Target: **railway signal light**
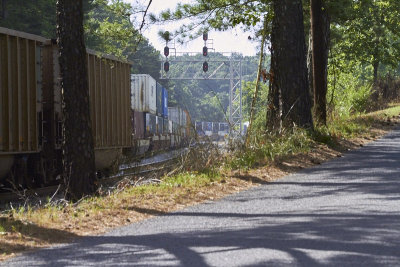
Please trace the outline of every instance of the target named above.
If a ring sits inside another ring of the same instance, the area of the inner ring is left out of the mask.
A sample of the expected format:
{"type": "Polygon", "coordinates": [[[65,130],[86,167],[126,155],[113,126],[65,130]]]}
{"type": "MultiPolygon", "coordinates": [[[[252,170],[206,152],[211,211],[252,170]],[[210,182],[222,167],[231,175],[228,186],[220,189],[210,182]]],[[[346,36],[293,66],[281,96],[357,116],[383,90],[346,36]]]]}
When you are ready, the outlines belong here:
{"type": "Polygon", "coordinates": [[[167,58],[169,55],[169,47],[167,46],[165,47],[164,48],[164,54],[167,58]]]}
{"type": "Polygon", "coordinates": [[[207,56],[208,54],[208,49],[205,45],[203,48],[203,56],[207,56]]]}
{"type": "Polygon", "coordinates": [[[203,71],[206,72],[208,71],[208,63],[205,61],[203,64],[203,71]]]}
{"type": "Polygon", "coordinates": [[[208,33],[203,33],[203,40],[206,41],[208,40],[208,33]]]}
{"type": "Polygon", "coordinates": [[[164,71],[167,72],[169,71],[169,62],[167,61],[168,62],[164,62],[164,71]]]}

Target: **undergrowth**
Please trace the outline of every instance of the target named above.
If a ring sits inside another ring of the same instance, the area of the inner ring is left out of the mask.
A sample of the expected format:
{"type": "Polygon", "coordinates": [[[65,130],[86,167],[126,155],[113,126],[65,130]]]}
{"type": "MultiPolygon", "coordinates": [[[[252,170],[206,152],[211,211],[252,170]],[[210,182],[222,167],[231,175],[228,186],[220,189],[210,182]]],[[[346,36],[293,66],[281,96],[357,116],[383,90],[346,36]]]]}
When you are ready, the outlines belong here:
{"type": "Polygon", "coordinates": [[[343,139],[347,139],[361,136],[366,133],[372,124],[384,120],[390,120],[391,117],[399,115],[400,109],[399,104],[393,106],[387,109],[366,114],[357,114],[339,117],[330,117],[326,126],[318,126],[311,130],[306,130],[296,127],[290,130],[284,130],[278,134],[267,133],[258,128],[251,134],[249,145],[246,149],[244,146],[238,147],[230,157],[226,159],[226,165],[232,169],[249,169],[259,164],[263,164],[274,161],[277,158],[292,155],[298,153],[305,153],[311,150],[313,146],[320,144],[324,144],[334,149],[338,144],[338,140],[343,139]]]}
{"type": "Polygon", "coordinates": [[[252,167],[257,163],[263,163],[267,161],[272,161],[278,157],[284,156],[306,151],[310,148],[311,140],[307,131],[299,128],[296,128],[289,131],[284,131],[278,134],[272,134],[265,132],[258,131],[250,136],[249,146],[247,148],[243,146],[233,152],[233,155],[227,159],[227,166],[233,169],[248,169],[252,167]]]}
{"type": "MultiPolygon", "coordinates": [[[[201,142],[198,147],[190,148],[186,155],[180,159],[178,168],[164,176],[154,179],[155,183],[144,184],[139,186],[131,181],[122,181],[112,190],[105,191],[96,196],[91,196],[74,203],[60,200],[48,199],[39,206],[23,205],[19,207],[15,206],[0,214],[0,235],[7,237],[8,242],[0,246],[0,256],[6,257],[15,252],[16,243],[21,251],[33,247],[46,245],[74,238],[83,231],[103,232],[101,230],[131,222],[130,216],[143,216],[160,214],[173,210],[175,206],[192,201],[203,201],[204,192],[210,191],[214,184],[214,190],[219,190],[221,184],[226,183],[226,171],[238,169],[249,169],[258,165],[265,165],[284,157],[300,153],[308,153],[315,145],[324,144],[330,147],[338,146],[338,140],[361,136],[368,133],[368,128],[375,123],[390,123],[391,118],[400,114],[400,106],[396,105],[385,110],[359,116],[351,116],[344,118],[330,118],[328,126],[316,127],[313,131],[296,128],[272,135],[258,130],[250,139],[250,146],[246,149],[242,143],[236,143],[233,151],[222,152],[210,142],[201,142]],[[123,218],[119,222],[114,224],[110,223],[119,217],[123,218]]],[[[213,193],[209,192],[211,197],[213,193]]]]}

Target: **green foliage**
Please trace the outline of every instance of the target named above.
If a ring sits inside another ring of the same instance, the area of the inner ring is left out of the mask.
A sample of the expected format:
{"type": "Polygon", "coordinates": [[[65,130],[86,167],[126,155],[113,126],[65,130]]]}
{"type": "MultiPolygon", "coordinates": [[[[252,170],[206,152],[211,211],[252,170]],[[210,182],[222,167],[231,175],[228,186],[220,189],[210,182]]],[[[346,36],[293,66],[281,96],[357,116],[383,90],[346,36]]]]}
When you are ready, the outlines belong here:
{"type": "Polygon", "coordinates": [[[329,80],[328,85],[327,101],[330,107],[331,116],[348,117],[354,113],[363,113],[368,109],[372,93],[371,85],[360,78],[364,73],[361,68],[354,67],[352,73],[343,72],[341,73],[336,73],[332,70],[329,71],[328,80],[329,80]]]}
{"type": "Polygon", "coordinates": [[[343,21],[339,24],[332,24],[333,46],[342,53],[345,54],[348,60],[354,60],[364,65],[375,65],[376,71],[379,64],[385,64],[395,70],[398,66],[398,60],[400,53],[400,44],[399,40],[400,24],[400,5],[399,1],[391,0],[366,0],[364,1],[353,1],[351,8],[346,10],[346,12],[352,14],[352,18],[348,20],[343,21]]]}
{"type": "Polygon", "coordinates": [[[234,152],[232,158],[228,159],[227,165],[234,169],[238,169],[243,168],[247,169],[253,167],[256,163],[272,161],[277,158],[299,153],[308,151],[312,142],[307,131],[296,127],[295,128],[275,134],[273,134],[263,131],[253,131],[249,139],[251,144],[245,149],[240,149],[234,152]]]}
{"type": "Polygon", "coordinates": [[[171,177],[166,177],[159,186],[162,187],[182,187],[180,186],[189,187],[195,187],[202,186],[221,180],[222,178],[220,173],[216,171],[212,171],[207,173],[187,172],[183,172],[171,177]]]}
{"type": "MultiPolygon", "coordinates": [[[[229,112],[228,108],[229,104],[229,80],[213,80],[182,80],[168,81],[169,97],[171,106],[179,105],[187,109],[190,113],[193,120],[204,121],[225,121],[226,117],[229,112]]],[[[170,74],[175,77],[185,73],[189,76],[194,76],[201,77],[204,75],[202,70],[201,61],[205,59],[202,55],[192,56],[185,55],[175,58],[179,60],[192,61],[197,60],[201,62],[194,62],[181,64],[175,63],[170,65],[170,74]]],[[[250,57],[239,55],[235,55],[234,59],[242,59],[242,77],[244,81],[255,80],[257,73],[257,57],[250,57]]],[[[215,75],[216,78],[226,78],[226,75],[229,75],[229,58],[218,53],[214,53],[209,63],[209,73],[211,73],[223,63],[214,61],[227,61],[228,63],[224,64],[215,75]]],[[[248,93],[244,91],[243,96],[245,97],[248,93]]]]}
{"type": "MultiPolygon", "coordinates": [[[[259,121],[265,125],[266,112],[266,108],[268,95],[268,83],[264,83],[260,80],[260,87],[258,92],[258,96],[256,102],[256,106],[254,107],[255,115],[255,121],[259,121]]],[[[242,105],[243,118],[245,121],[249,121],[250,117],[251,105],[255,90],[256,80],[252,81],[244,82],[242,86],[242,105]]]]}
{"type": "Polygon", "coordinates": [[[172,37],[169,31],[165,31],[161,30],[158,33],[159,37],[162,38],[168,45],[168,42],[172,40],[172,37]]]}
{"type": "Polygon", "coordinates": [[[5,9],[0,12],[0,26],[3,27],[38,35],[50,38],[56,38],[56,0],[39,0],[33,1],[19,0],[5,1],[5,9]]]}
{"type": "Polygon", "coordinates": [[[122,59],[127,59],[133,62],[132,73],[144,73],[148,74],[157,79],[159,75],[159,61],[160,53],[154,47],[149,44],[149,41],[140,34],[134,23],[143,18],[137,17],[132,18],[132,14],[136,14],[138,9],[140,10],[140,6],[133,7],[128,3],[118,0],[106,1],[108,0],[94,0],[85,25],[86,37],[86,43],[89,48],[108,54],[114,55],[122,59]]]}
{"type": "Polygon", "coordinates": [[[263,30],[263,19],[267,20],[269,27],[272,20],[271,4],[269,0],[265,1],[245,0],[224,0],[208,1],[198,0],[191,4],[178,4],[174,13],[169,9],[161,13],[159,17],[153,14],[151,17],[154,21],[172,21],[190,19],[189,23],[186,23],[173,35],[178,36],[178,41],[183,41],[187,39],[193,39],[199,36],[210,28],[222,31],[240,25],[245,28],[248,32],[252,32],[255,36],[259,35],[261,30],[263,30]]]}
{"type": "Polygon", "coordinates": [[[93,0],[93,7],[89,13],[88,18],[85,25],[86,39],[87,46],[91,47],[92,49],[117,56],[117,57],[126,58],[135,51],[138,42],[139,34],[135,29],[130,19],[130,16],[133,12],[132,6],[119,0],[114,0],[110,1],[104,0],[93,0]]]}
{"type": "MultiPolygon", "coordinates": [[[[132,70],[135,73],[147,73],[156,78],[159,76],[159,59],[160,53],[139,33],[137,23],[142,19],[140,10],[144,8],[138,5],[134,6],[121,0],[84,0],[84,7],[86,11],[84,28],[85,30],[85,39],[87,47],[100,52],[113,55],[134,62],[132,70]]],[[[5,9],[0,12],[0,26],[43,36],[49,38],[56,38],[56,0],[44,0],[30,1],[14,0],[12,1],[6,1],[5,9]],[[4,12],[4,17],[1,16],[4,12]]]]}

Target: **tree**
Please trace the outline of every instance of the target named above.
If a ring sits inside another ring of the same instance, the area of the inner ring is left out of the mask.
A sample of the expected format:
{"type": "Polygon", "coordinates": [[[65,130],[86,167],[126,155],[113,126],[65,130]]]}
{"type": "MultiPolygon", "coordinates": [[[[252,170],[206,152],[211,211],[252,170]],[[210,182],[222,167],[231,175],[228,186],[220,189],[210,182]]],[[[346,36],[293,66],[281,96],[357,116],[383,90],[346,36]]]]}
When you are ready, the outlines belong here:
{"type": "Polygon", "coordinates": [[[382,64],[389,66],[393,69],[398,68],[398,59],[400,55],[400,2],[395,0],[364,0],[362,1],[353,1],[351,7],[350,12],[352,15],[352,19],[334,26],[335,33],[338,37],[335,43],[338,54],[345,54],[347,60],[354,60],[364,65],[370,65],[373,69],[373,82],[375,83],[379,75],[379,69],[382,64]]]}
{"type": "Polygon", "coordinates": [[[273,3],[274,16],[272,24],[271,45],[271,69],[270,73],[271,77],[267,116],[267,128],[271,130],[276,130],[282,126],[291,127],[295,124],[300,127],[308,128],[312,127],[311,104],[308,88],[308,76],[306,62],[306,51],[304,31],[302,2],[299,0],[275,0],[273,3]]]}
{"type": "Polygon", "coordinates": [[[273,14],[271,41],[271,70],[272,80],[269,95],[269,110],[268,115],[270,128],[276,129],[282,120],[288,128],[295,124],[301,127],[312,127],[311,104],[307,87],[307,74],[304,30],[301,0],[291,1],[272,1],[274,10],[271,10],[271,1],[238,0],[232,1],[203,1],[199,0],[194,4],[178,5],[177,9],[173,14],[169,11],[161,13],[162,20],[175,20],[189,18],[194,22],[184,26],[177,33],[180,37],[189,38],[197,36],[207,27],[222,30],[239,25],[243,25],[257,36],[261,32],[270,33],[272,14],[273,14]],[[194,30],[196,24],[205,25],[192,35],[187,33],[194,30]],[[269,20],[265,23],[261,18],[269,20]],[[192,17],[198,17],[197,22],[192,17]]]}
{"type": "Polygon", "coordinates": [[[105,0],[95,0],[92,5],[92,9],[88,14],[88,18],[85,25],[86,41],[87,46],[93,49],[122,58],[126,58],[136,50],[139,36],[139,31],[135,29],[130,17],[134,11],[131,5],[118,0],[109,1],[105,0]]]}
{"type": "Polygon", "coordinates": [[[323,125],[326,125],[326,99],[327,87],[328,65],[328,61],[330,37],[330,19],[326,8],[323,3],[323,0],[310,0],[311,33],[310,44],[312,47],[312,60],[311,58],[312,76],[311,74],[314,102],[314,113],[316,122],[323,125]]]}
{"type": "Polygon", "coordinates": [[[150,45],[149,41],[141,35],[140,31],[136,29],[141,26],[133,24],[141,19],[143,24],[143,18],[135,17],[131,20],[132,14],[141,14],[144,7],[138,5],[133,7],[131,4],[118,0],[109,1],[103,0],[95,0],[92,4],[92,8],[87,17],[85,25],[85,33],[86,45],[90,48],[97,51],[116,56],[122,59],[127,59],[135,63],[132,67],[132,73],[145,73],[149,74],[153,77],[159,77],[159,58],[160,54],[154,47],[150,45]]]}
{"type": "Polygon", "coordinates": [[[55,12],[56,0],[39,0],[35,1],[13,0],[12,1],[0,0],[0,26],[43,36],[49,38],[55,38],[56,32],[55,28],[56,18],[55,12]]]}
{"type": "Polygon", "coordinates": [[[89,103],[89,94],[87,76],[87,72],[86,51],[84,43],[83,16],[83,5],[82,0],[59,0],[57,3],[57,30],[58,42],[60,53],[59,61],[61,76],[61,85],[63,92],[63,113],[64,117],[63,130],[63,141],[62,145],[63,155],[63,174],[65,183],[67,187],[68,198],[77,200],[85,195],[93,193],[95,189],[94,182],[96,178],[94,159],[94,146],[91,125],[89,103]]]}

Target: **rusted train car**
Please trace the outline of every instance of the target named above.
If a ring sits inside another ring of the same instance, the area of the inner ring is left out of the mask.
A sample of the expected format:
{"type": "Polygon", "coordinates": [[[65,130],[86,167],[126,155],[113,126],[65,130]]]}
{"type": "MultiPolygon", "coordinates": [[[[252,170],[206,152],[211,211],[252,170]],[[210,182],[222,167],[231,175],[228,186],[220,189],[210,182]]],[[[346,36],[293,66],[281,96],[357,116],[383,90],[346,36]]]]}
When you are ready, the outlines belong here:
{"type": "MultiPolygon", "coordinates": [[[[61,157],[61,133],[63,117],[61,103],[61,93],[58,58],[58,48],[54,41],[37,36],[7,29],[0,27],[0,177],[0,181],[7,176],[12,176],[16,185],[29,186],[47,184],[56,179],[60,171],[61,157]]],[[[100,55],[88,49],[87,58],[91,117],[95,149],[96,168],[101,169],[108,167],[121,155],[123,148],[132,147],[132,129],[130,109],[130,63],[121,61],[111,56],[100,55]]]]}
{"type": "MultiPolygon", "coordinates": [[[[7,180],[17,186],[28,187],[35,187],[53,183],[58,179],[61,169],[62,115],[62,92],[60,84],[60,73],[58,61],[58,48],[56,42],[37,36],[0,27],[0,185],[7,180]]],[[[98,170],[110,167],[124,152],[129,155],[142,154],[149,150],[157,151],[181,145],[185,139],[180,129],[186,125],[178,126],[169,119],[164,111],[161,116],[133,109],[134,91],[130,69],[132,63],[122,61],[110,55],[101,55],[91,50],[87,50],[87,56],[90,111],[95,149],[95,162],[98,170]]],[[[167,108],[167,95],[163,104],[167,108]]]]}

